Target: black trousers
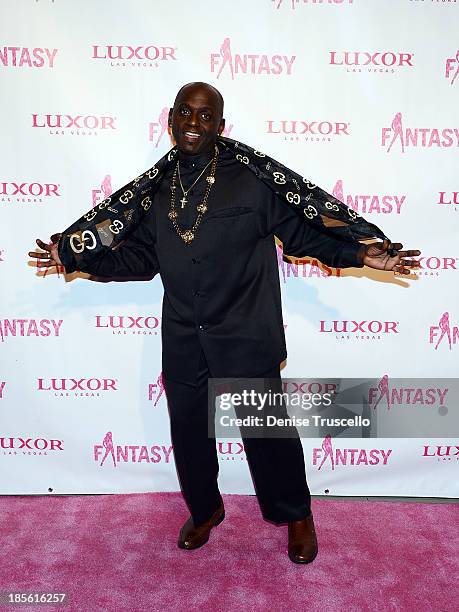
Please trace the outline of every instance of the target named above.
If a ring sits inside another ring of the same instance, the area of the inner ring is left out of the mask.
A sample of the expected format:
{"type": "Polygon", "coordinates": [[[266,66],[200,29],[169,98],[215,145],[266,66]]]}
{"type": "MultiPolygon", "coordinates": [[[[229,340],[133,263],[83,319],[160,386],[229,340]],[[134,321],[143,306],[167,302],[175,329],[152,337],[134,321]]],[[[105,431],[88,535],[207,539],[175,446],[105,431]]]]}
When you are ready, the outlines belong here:
{"type": "MultiPolygon", "coordinates": [[[[163,378],[170,414],[171,436],[177,470],[182,491],[195,525],[198,526],[208,520],[222,502],[217,483],[219,468],[215,437],[209,437],[208,412],[208,379],[211,375],[203,352],[201,350],[196,386],[163,378]]],[[[303,451],[297,431],[295,438],[242,438],[246,455],[263,517],[278,524],[305,518],[311,514],[311,500],[306,478],[303,451]]],[[[280,379],[280,370],[278,366],[269,372],[262,374],[258,378],[280,379]]]]}

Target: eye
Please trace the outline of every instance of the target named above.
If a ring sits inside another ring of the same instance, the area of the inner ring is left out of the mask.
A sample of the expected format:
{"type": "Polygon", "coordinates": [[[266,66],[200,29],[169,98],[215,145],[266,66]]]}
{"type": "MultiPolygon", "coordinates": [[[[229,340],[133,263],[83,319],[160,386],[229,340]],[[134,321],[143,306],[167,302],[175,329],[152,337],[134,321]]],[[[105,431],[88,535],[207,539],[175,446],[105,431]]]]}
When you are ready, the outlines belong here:
{"type": "Polygon", "coordinates": [[[204,120],[207,121],[211,119],[211,115],[209,113],[203,112],[205,113],[201,113],[203,114],[201,115],[204,120]]]}
{"type": "Polygon", "coordinates": [[[181,108],[179,112],[182,116],[184,116],[188,114],[189,114],[189,110],[185,108],[181,108]]]}

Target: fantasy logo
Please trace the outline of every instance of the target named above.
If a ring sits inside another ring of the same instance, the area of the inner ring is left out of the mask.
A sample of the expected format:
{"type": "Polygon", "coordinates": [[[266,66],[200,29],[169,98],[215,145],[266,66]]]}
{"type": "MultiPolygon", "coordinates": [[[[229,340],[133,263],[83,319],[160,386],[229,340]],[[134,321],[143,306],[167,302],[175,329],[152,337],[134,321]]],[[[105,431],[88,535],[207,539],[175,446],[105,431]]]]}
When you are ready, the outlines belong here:
{"type": "Polygon", "coordinates": [[[459,75],[459,50],[457,50],[454,58],[449,58],[446,60],[445,77],[449,80],[451,77],[450,84],[453,85],[459,75]]]}
{"type": "Polygon", "coordinates": [[[25,68],[23,67],[36,68],[54,68],[54,62],[58,49],[19,47],[0,47],[0,64],[6,67],[25,68]]]}
{"type": "Polygon", "coordinates": [[[315,121],[293,120],[267,120],[267,134],[277,134],[283,136],[283,140],[294,141],[305,141],[322,142],[326,141],[331,142],[332,137],[345,136],[350,136],[350,122],[333,122],[325,120],[315,121]]]}
{"type": "Polygon", "coordinates": [[[4,399],[4,397],[3,395],[6,384],[6,381],[1,381],[0,384],[0,399],[4,399]]]}
{"type": "Polygon", "coordinates": [[[63,440],[57,439],[34,438],[26,437],[0,437],[0,449],[3,455],[16,455],[20,454],[25,455],[46,455],[51,451],[63,451],[63,440]]]}
{"type": "Polygon", "coordinates": [[[389,383],[389,378],[386,373],[380,380],[377,388],[371,387],[368,392],[368,404],[375,409],[383,399],[383,403],[389,411],[394,405],[417,405],[415,404],[425,405],[438,406],[441,413],[445,405],[445,399],[449,390],[448,388],[396,387],[391,387],[389,383]]]}
{"type": "Polygon", "coordinates": [[[9,182],[0,182],[0,202],[6,202],[29,203],[42,203],[44,197],[61,196],[59,192],[60,185],[52,183],[28,182],[13,181],[9,182]]]}
{"type": "Polygon", "coordinates": [[[157,405],[161,397],[165,394],[165,390],[162,372],[159,373],[156,383],[150,383],[148,386],[148,401],[153,401],[153,396],[155,396],[154,407],[157,405]]]}
{"type": "Polygon", "coordinates": [[[413,53],[407,53],[387,51],[370,51],[329,51],[330,58],[329,65],[342,66],[346,67],[346,72],[360,73],[363,72],[379,73],[384,72],[389,73],[394,73],[396,68],[405,67],[413,67],[413,53]]]}
{"type": "Polygon", "coordinates": [[[381,146],[387,147],[386,153],[389,153],[394,145],[397,141],[403,154],[406,148],[430,148],[434,147],[441,148],[459,147],[459,129],[455,128],[442,128],[444,129],[421,127],[423,128],[403,128],[402,112],[398,112],[394,117],[390,127],[383,127],[381,131],[381,146]]]}
{"type": "Polygon", "coordinates": [[[313,465],[320,471],[326,462],[329,462],[332,471],[339,466],[375,466],[379,465],[386,466],[392,453],[392,449],[378,449],[348,448],[342,449],[340,448],[334,449],[331,436],[327,435],[323,440],[320,448],[313,448],[313,465]]]}
{"type": "Polygon", "coordinates": [[[32,128],[45,128],[49,129],[49,134],[56,135],[96,135],[101,131],[108,134],[110,130],[116,130],[117,128],[115,124],[116,118],[111,116],[82,115],[56,114],[50,114],[32,113],[32,128]]]}
{"type": "Polygon", "coordinates": [[[449,345],[449,350],[452,350],[452,345],[455,345],[459,339],[459,326],[451,326],[448,312],[444,312],[439,321],[438,326],[430,326],[429,337],[429,344],[435,344],[434,348],[436,351],[441,343],[449,345]]]}
{"type": "Polygon", "coordinates": [[[257,75],[291,75],[293,63],[297,56],[273,55],[273,56],[254,54],[246,54],[232,53],[230,37],[224,39],[220,49],[220,53],[210,53],[210,69],[211,73],[217,72],[217,80],[225,69],[231,74],[232,81],[238,75],[242,74],[257,75]]]}
{"type": "Polygon", "coordinates": [[[319,333],[330,333],[335,334],[335,339],[380,340],[384,335],[395,334],[399,333],[398,327],[399,321],[385,321],[373,320],[369,321],[343,320],[321,320],[320,323],[319,333]]]}
{"type": "Polygon", "coordinates": [[[130,334],[157,335],[160,323],[160,317],[150,316],[136,316],[114,315],[95,315],[96,322],[94,327],[101,328],[111,329],[113,335],[126,335],[130,334]]]}
{"type": "Polygon", "coordinates": [[[101,397],[101,392],[117,391],[116,383],[116,379],[107,379],[109,378],[100,379],[94,378],[38,378],[38,391],[52,392],[55,397],[101,397]]]}
{"type": "Polygon", "coordinates": [[[97,60],[103,60],[112,67],[120,68],[131,67],[138,67],[157,68],[161,63],[171,61],[169,60],[177,61],[176,53],[178,47],[153,45],[143,46],[119,45],[93,45],[91,58],[97,60]]]}
{"type": "Polygon", "coordinates": [[[100,188],[92,190],[92,202],[93,208],[98,205],[102,201],[108,197],[113,193],[111,182],[111,175],[107,174],[104,178],[100,186],[100,188]]]}
{"type": "MultiPolygon", "coordinates": [[[[155,148],[157,148],[166,133],[169,133],[168,118],[169,112],[169,108],[165,106],[161,111],[156,122],[151,122],[148,124],[149,132],[149,141],[155,142],[155,148]]],[[[224,131],[222,132],[222,136],[229,137],[233,128],[233,124],[226,123],[224,131]]]]}
{"type": "Polygon", "coordinates": [[[431,458],[435,459],[439,462],[454,461],[459,461],[459,445],[424,445],[423,450],[422,456],[431,458]]]}
{"type": "Polygon", "coordinates": [[[172,450],[172,446],[156,445],[149,447],[145,445],[114,445],[112,432],[108,431],[105,436],[101,445],[96,443],[93,447],[94,457],[94,461],[98,462],[102,455],[102,458],[99,466],[102,467],[107,459],[116,468],[118,463],[161,463],[159,462],[169,463],[170,457],[172,450]]]}
{"type": "Polygon", "coordinates": [[[321,263],[317,259],[303,258],[299,259],[295,258],[284,258],[283,251],[279,245],[276,245],[278,266],[283,278],[283,282],[286,283],[288,278],[297,278],[328,277],[332,276],[339,277],[341,276],[341,268],[333,268],[321,263]]]}
{"type": "Polygon", "coordinates": [[[44,319],[39,320],[35,319],[0,319],[0,335],[2,343],[8,336],[28,337],[32,336],[41,337],[49,337],[53,335],[59,337],[61,326],[64,320],[44,319]]]}
{"type": "Polygon", "coordinates": [[[400,210],[406,199],[405,195],[400,196],[394,195],[377,195],[373,194],[359,195],[344,194],[343,182],[340,178],[336,183],[333,189],[332,194],[339,200],[355,211],[359,214],[368,214],[372,213],[383,214],[389,214],[391,213],[400,214],[400,210]]]}
{"type": "Polygon", "coordinates": [[[352,5],[354,0],[270,0],[274,5],[276,9],[280,9],[282,5],[290,6],[293,10],[300,5],[316,6],[321,5],[352,5]]]}
{"type": "Polygon", "coordinates": [[[169,108],[165,106],[161,111],[156,122],[149,123],[149,140],[152,141],[156,140],[155,148],[157,148],[163,137],[168,131],[168,124],[169,108]]]}

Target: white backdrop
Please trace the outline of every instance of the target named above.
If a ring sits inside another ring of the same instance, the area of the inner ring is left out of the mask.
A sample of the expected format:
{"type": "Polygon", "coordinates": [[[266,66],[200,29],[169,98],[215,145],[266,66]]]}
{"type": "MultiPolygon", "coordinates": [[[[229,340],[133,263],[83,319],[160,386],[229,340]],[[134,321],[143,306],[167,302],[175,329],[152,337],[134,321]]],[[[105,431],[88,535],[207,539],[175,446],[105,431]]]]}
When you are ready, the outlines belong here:
{"type": "MultiPolygon", "coordinates": [[[[289,356],[283,376],[457,377],[459,344],[458,269],[459,52],[458,48],[459,2],[434,0],[197,0],[192,3],[175,0],[54,0],[1,0],[0,50],[2,162],[0,169],[0,275],[2,294],[0,317],[0,493],[79,493],[177,490],[165,397],[160,384],[160,338],[162,285],[159,277],[148,283],[95,283],[78,276],[36,273],[27,258],[36,237],[47,238],[155,162],[172,145],[163,124],[178,87],[189,81],[202,80],[218,86],[226,101],[227,134],[268,153],[342,199],[407,247],[422,249],[421,271],[407,279],[363,269],[332,270],[311,259],[279,264],[289,356]]],[[[308,477],[313,494],[458,496],[458,432],[448,439],[333,440],[333,450],[348,458],[333,464],[318,440],[304,440],[308,477]],[[353,461],[353,448],[375,450],[378,462],[353,461]]],[[[219,441],[222,492],[253,493],[243,449],[236,439],[219,441]]],[[[442,411],[439,401],[431,409],[442,411]]]]}

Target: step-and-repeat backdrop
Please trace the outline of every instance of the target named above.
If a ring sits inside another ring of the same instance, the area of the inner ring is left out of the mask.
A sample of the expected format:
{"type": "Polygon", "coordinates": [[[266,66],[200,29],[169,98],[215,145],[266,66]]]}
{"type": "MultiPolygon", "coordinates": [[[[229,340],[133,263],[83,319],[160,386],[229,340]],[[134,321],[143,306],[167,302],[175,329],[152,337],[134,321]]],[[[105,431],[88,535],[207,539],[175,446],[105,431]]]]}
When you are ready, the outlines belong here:
{"type": "MultiPolygon", "coordinates": [[[[459,0],[197,0],[191,3],[177,0],[17,0],[2,0],[0,29],[1,129],[0,204],[0,279],[2,290],[0,318],[0,494],[178,491],[161,370],[160,347],[162,285],[159,276],[149,282],[100,283],[81,276],[35,270],[27,255],[38,236],[45,240],[158,160],[171,146],[166,115],[180,85],[198,79],[215,85],[225,97],[226,134],[261,149],[304,175],[383,228],[392,239],[422,250],[420,271],[407,278],[365,269],[338,270],[323,265],[313,257],[285,262],[279,249],[279,269],[288,351],[284,377],[374,377],[388,382],[399,377],[419,378],[411,396],[440,416],[458,407],[448,402],[448,378],[457,377],[459,349],[458,153],[459,149],[459,0]],[[421,383],[424,377],[443,379],[431,392],[421,383]]],[[[305,460],[313,494],[458,496],[459,432],[449,431],[450,438],[348,439],[344,435],[304,440],[305,460]]],[[[222,492],[253,493],[248,467],[240,439],[218,439],[222,492]]],[[[376,410],[391,410],[391,402],[381,402],[376,410]]],[[[401,389],[390,395],[393,400],[411,389],[401,389]]]]}

